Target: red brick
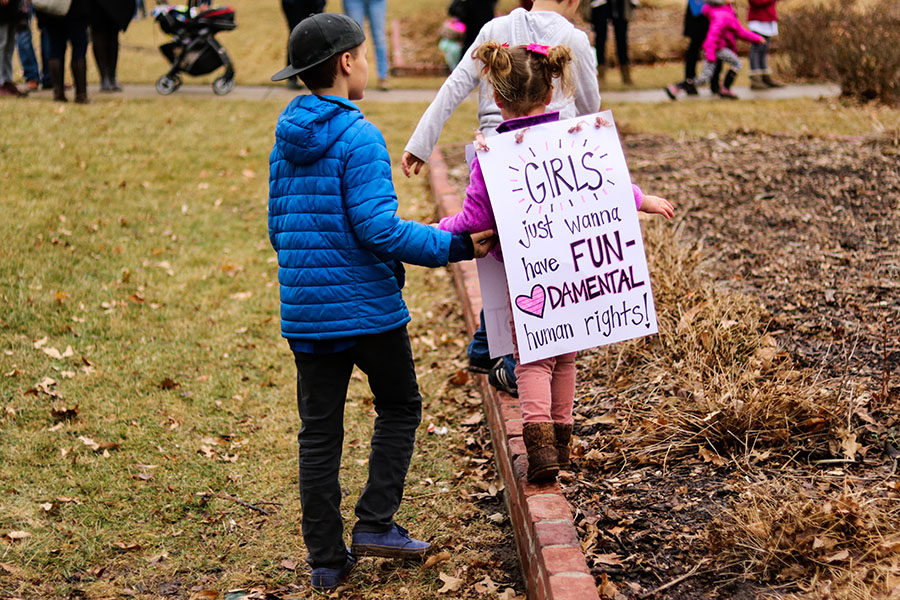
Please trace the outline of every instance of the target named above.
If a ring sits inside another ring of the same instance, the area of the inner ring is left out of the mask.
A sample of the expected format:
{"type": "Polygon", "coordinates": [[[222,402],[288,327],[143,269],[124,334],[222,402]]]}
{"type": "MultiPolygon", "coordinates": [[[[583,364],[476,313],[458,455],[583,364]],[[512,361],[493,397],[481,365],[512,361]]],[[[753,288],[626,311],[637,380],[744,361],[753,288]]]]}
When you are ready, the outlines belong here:
{"type": "Polygon", "coordinates": [[[562,494],[561,489],[556,481],[545,483],[531,483],[527,482],[527,479],[523,479],[518,483],[522,487],[523,493],[527,496],[533,496],[539,494],[562,494]]]}
{"type": "Polygon", "coordinates": [[[504,424],[504,428],[505,432],[508,437],[515,436],[522,436],[522,430],[523,422],[521,418],[518,419],[514,419],[506,420],[504,424]]]}
{"type": "Polygon", "coordinates": [[[560,520],[558,519],[572,520],[572,513],[569,505],[565,498],[557,494],[543,494],[532,496],[527,498],[526,503],[528,507],[531,522],[535,523],[547,519],[560,520]]]}
{"type": "Polygon", "coordinates": [[[578,573],[554,574],[549,579],[550,593],[540,600],[599,600],[599,596],[594,579],[591,575],[578,573]]]}
{"type": "Polygon", "coordinates": [[[515,485],[519,481],[525,482],[525,480],[528,464],[526,455],[522,455],[515,458],[514,460],[512,469],[514,474],[515,480],[507,483],[510,485],[515,485]]]}
{"type": "Polygon", "coordinates": [[[510,402],[501,402],[499,406],[501,415],[503,416],[504,420],[518,419],[522,419],[522,415],[519,403],[515,400],[510,402]]]}
{"type": "Polygon", "coordinates": [[[535,524],[534,530],[535,530],[536,545],[542,548],[548,546],[577,546],[579,543],[577,532],[571,521],[560,521],[556,522],[548,521],[544,521],[535,524]]]}
{"type": "Polygon", "coordinates": [[[543,548],[541,552],[543,560],[547,571],[550,575],[571,572],[580,572],[589,573],[585,558],[580,546],[558,546],[543,548]]]}
{"type": "Polygon", "coordinates": [[[508,438],[508,445],[511,457],[516,457],[522,455],[526,453],[524,442],[522,437],[516,436],[508,438]]]}

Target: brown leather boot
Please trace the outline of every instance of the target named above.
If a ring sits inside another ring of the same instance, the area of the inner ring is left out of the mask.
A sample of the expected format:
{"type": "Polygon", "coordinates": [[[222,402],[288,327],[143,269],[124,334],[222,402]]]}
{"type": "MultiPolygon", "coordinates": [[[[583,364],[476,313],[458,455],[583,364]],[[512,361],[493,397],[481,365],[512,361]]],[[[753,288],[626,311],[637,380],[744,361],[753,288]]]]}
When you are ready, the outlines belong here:
{"type": "Polygon", "coordinates": [[[625,85],[633,85],[633,81],[630,69],[630,65],[620,65],[621,76],[622,78],[622,83],[625,85]]]}
{"type": "Polygon", "coordinates": [[[762,90],[769,89],[769,86],[765,84],[763,79],[763,75],[759,74],[752,74],[749,76],[750,80],[750,90],[762,90]]]}
{"type": "Polygon", "coordinates": [[[53,101],[66,102],[67,100],[65,95],[64,76],[63,65],[61,60],[55,59],[48,60],[48,68],[53,88],[53,101]]]}
{"type": "Polygon", "coordinates": [[[527,452],[528,462],[527,481],[533,483],[554,481],[559,471],[558,454],[555,444],[556,440],[553,422],[547,422],[525,423],[523,427],[523,439],[527,452]]]}
{"type": "Polygon", "coordinates": [[[557,451],[559,468],[567,468],[570,464],[571,440],[573,428],[573,424],[554,423],[555,441],[555,446],[557,451]]]}

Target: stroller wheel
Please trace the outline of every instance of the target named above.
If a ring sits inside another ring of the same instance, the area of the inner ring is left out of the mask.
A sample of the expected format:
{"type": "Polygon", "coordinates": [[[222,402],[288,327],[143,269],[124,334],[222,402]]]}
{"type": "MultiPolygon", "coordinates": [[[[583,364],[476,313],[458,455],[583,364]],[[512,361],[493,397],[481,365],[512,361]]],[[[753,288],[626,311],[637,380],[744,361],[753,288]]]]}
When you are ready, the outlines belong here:
{"type": "Polygon", "coordinates": [[[181,78],[176,75],[171,77],[164,75],[158,79],[155,86],[158,93],[162,95],[168,95],[174,93],[182,84],[181,78]]]}
{"type": "Polygon", "coordinates": [[[233,90],[235,83],[232,77],[221,76],[213,81],[212,87],[215,94],[220,95],[224,95],[233,90]]]}

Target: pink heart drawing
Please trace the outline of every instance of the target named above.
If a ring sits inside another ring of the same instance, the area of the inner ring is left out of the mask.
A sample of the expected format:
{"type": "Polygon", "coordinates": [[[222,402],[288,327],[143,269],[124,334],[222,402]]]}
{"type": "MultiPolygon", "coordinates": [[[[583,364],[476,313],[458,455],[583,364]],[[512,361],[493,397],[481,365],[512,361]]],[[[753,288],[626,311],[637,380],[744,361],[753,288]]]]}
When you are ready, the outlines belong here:
{"type": "Polygon", "coordinates": [[[518,308],[527,314],[542,318],[545,304],[545,289],[540,285],[535,285],[532,289],[530,295],[520,295],[516,297],[515,303],[518,308]]]}

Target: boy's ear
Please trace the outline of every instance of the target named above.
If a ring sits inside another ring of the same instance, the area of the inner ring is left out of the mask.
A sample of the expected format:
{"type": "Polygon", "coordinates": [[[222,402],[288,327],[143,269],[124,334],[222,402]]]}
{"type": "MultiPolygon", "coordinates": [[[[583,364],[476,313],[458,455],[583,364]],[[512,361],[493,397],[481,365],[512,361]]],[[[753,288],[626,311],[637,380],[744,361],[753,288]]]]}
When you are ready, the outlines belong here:
{"type": "Polygon", "coordinates": [[[341,56],[339,61],[340,67],[342,71],[345,75],[349,75],[351,71],[351,60],[353,55],[350,51],[345,51],[341,56]]]}

